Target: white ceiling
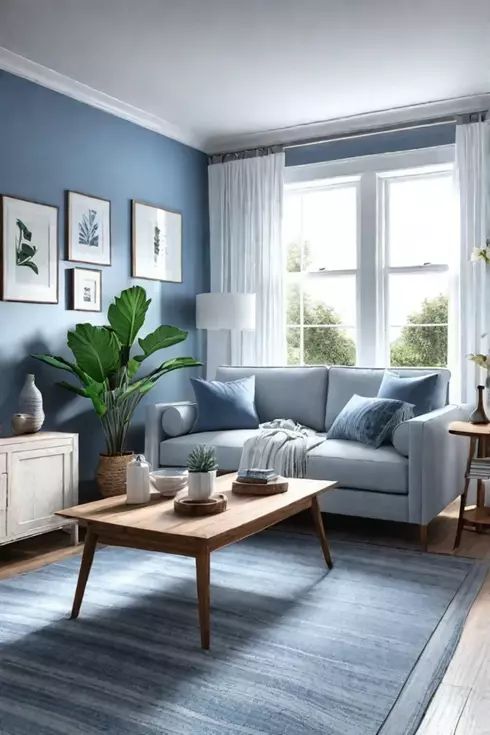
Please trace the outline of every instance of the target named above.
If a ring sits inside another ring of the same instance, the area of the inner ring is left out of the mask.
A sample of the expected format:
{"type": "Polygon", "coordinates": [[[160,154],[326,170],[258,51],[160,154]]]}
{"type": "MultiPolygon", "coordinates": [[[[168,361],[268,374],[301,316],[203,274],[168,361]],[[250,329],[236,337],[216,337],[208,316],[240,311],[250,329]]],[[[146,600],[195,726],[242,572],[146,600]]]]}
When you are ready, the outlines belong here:
{"type": "Polygon", "coordinates": [[[208,151],[229,149],[268,137],[257,133],[403,106],[490,92],[490,0],[0,0],[0,46],[146,113],[157,128],[208,151]]]}

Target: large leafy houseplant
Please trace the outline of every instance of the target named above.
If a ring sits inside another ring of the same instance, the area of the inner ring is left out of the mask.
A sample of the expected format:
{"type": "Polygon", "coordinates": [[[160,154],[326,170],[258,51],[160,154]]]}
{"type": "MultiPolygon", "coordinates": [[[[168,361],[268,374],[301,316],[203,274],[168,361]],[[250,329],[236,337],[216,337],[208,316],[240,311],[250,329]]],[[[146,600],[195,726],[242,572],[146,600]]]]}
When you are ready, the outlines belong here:
{"type": "Polygon", "coordinates": [[[181,342],[187,338],[187,332],[174,326],[162,325],[146,336],[138,339],[139,351],[132,356],[132,348],[143,325],[151,301],[142,287],[136,286],[121,292],[108,309],[108,326],[97,326],[87,323],[78,324],[67,334],[67,343],[76,361],[72,362],[62,357],[46,354],[32,355],[37,359],[54,367],[70,373],[78,379],[80,386],[64,381],[60,383],[66,389],[91,401],[95,411],[101,421],[106,442],[107,456],[122,456],[125,452],[125,440],[132,416],[141,399],[152,389],[163,375],[179,368],[198,366],[202,364],[190,357],[179,357],[167,360],[140,377],[139,371],[145,360],[158,351],[181,342]]]}

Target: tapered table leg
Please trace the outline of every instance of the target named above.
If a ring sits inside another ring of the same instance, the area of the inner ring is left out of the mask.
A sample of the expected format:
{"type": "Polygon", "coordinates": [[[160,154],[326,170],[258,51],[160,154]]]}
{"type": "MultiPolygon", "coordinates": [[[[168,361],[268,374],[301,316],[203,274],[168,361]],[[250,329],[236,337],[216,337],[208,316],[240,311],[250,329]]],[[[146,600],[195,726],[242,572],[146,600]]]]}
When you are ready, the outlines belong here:
{"type": "Polygon", "coordinates": [[[199,552],[196,558],[197,590],[198,598],[199,618],[201,642],[201,647],[206,650],[210,648],[210,554],[207,549],[199,552]]]}
{"type": "Polygon", "coordinates": [[[321,546],[326,563],[329,569],[333,569],[333,563],[331,557],[320,508],[318,502],[317,496],[313,496],[311,502],[311,512],[316,531],[319,537],[321,546]]]}
{"type": "Polygon", "coordinates": [[[72,619],[77,618],[80,610],[87,582],[90,572],[97,543],[97,534],[89,527],[86,534],[83,552],[79,574],[71,615],[72,619]]]}

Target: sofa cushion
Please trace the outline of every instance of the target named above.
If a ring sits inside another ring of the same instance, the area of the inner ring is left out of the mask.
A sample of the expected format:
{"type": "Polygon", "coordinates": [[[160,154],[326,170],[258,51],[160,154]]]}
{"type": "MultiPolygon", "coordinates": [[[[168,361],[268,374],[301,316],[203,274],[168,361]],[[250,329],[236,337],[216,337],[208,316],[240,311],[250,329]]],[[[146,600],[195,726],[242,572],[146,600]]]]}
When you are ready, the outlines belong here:
{"type": "Polygon", "coordinates": [[[314,479],[336,480],[341,487],[390,493],[404,495],[408,493],[408,460],[397,452],[393,447],[386,445],[376,449],[361,443],[343,440],[328,439],[307,453],[307,477],[314,479]]]}
{"type": "Polygon", "coordinates": [[[243,446],[247,439],[256,435],[259,430],[249,429],[241,430],[213,431],[189,434],[165,440],[160,443],[160,466],[185,466],[190,452],[196,445],[203,444],[213,446],[216,451],[217,462],[221,470],[234,470],[238,469],[243,446]]]}
{"type": "Polygon", "coordinates": [[[188,433],[192,428],[195,422],[197,414],[196,405],[191,403],[182,405],[170,405],[163,410],[162,417],[162,428],[166,436],[173,437],[188,433]]]}
{"type": "Polygon", "coordinates": [[[234,380],[255,374],[255,403],[260,422],[266,422],[279,418],[291,419],[319,431],[324,431],[325,415],[325,407],[327,391],[328,371],[327,367],[219,367],[216,374],[216,379],[222,381],[234,380]]]}
{"type": "MultiPolygon", "coordinates": [[[[354,394],[371,397],[377,396],[385,370],[381,368],[341,367],[331,367],[329,371],[328,390],[325,421],[325,430],[329,430],[338,414],[354,394]]],[[[450,376],[450,371],[446,369],[403,368],[395,371],[401,377],[414,377],[428,375],[436,373],[440,376],[439,391],[438,389],[435,408],[442,408],[447,402],[448,387],[450,376]]]]}
{"type": "Polygon", "coordinates": [[[336,418],[327,435],[328,439],[340,439],[360,442],[377,448],[386,443],[391,441],[393,431],[400,423],[413,417],[413,405],[402,401],[376,397],[365,397],[354,394],[336,418]]]}
{"type": "Polygon", "coordinates": [[[219,381],[208,381],[198,378],[190,378],[197,405],[197,417],[193,432],[200,432],[220,430],[249,429],[258,428],[259,422],[255,406],[255,377],[251,375],[237,380],[223,382],[219,381]]]}
{"type": "Polygon", "coordinates": [[[395,373],[385,370],[383,377],[378,393],[378,397],[398,400],[413,404],[415,416],[424,414],[441,407],[441,403],[443,399],[440,394],[441,390],[440,385],[440,375],[436,373],[423,376],[401,376],[395,373]]]}

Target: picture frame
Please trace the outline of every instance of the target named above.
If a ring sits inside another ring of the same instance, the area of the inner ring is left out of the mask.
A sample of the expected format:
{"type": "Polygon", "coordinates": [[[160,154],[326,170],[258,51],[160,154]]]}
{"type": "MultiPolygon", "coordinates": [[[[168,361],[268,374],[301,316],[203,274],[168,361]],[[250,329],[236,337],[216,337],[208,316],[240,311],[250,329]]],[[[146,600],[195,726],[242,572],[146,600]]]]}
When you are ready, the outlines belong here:
{"type": "Polygon", "coordinates": [[[111,201],[101,197],[70,190],[67,194],[66,207],[67,211],[66,222],[66,237],[67,259],[72,262],[79,262],[97,265],[111,265],[111,201]]]}
{"type": "Polygon", "coordinates": [[[142,279],[176,283],[183,283],[182,266],[182,252],[183,232],[182,213],[177,210],[173,210],[142,201],[132,199],[132,277],[142,279]]]}
{"type": "Polygon", "coordinates": [[[59,279],[58,214],[58,206],[14,196],[0,195],[0,237],[1,263],[0,296],[2,300],[19,302],[57,304],[59,279]]]}
{"type": "Polygon", "coordinates": [[[71,293],[70,308],[75,311],[94,312],[100,312],[102,309],[102,271],[99,269],[77,268],[71,269],[71,293]]]}

